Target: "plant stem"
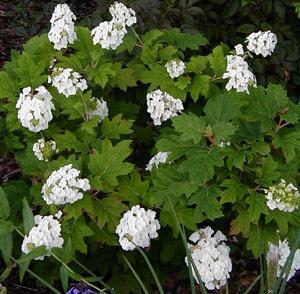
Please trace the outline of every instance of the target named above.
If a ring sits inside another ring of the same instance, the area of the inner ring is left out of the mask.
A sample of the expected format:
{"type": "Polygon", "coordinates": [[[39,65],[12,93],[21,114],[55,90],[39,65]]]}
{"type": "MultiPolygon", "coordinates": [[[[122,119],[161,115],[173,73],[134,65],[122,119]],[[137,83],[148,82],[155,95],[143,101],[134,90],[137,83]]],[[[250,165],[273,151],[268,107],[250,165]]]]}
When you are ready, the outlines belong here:
{"type": "Polygon", "coordinates": [[[131,28],[138,40],[140,44],[139,43],[140,46],[138,47],[142,47],[143,45],[143,43],[136,31],[135,31],[133,27],[131,27],[131,28]]]}
{"type": "Polygon", "coordinates": [[[81,92],[81,96],[80,94],[85,110],[85,121],[89,120],[88,119],[88,111],[87,106],[82,93],[81,92]]]}

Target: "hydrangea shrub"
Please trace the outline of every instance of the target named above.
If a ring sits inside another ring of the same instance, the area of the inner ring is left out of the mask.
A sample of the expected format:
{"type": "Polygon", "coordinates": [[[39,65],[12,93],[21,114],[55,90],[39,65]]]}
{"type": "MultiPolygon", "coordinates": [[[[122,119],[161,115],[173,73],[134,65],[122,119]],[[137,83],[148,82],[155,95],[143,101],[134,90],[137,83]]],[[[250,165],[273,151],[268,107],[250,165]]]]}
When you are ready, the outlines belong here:
{"type": "MultiPolygon", "coordinates": [[[[201,266],[198,251],[206,252],[208,270],[200,273],[208,289],[220,288],[226,284],[232,269],[228,244],[224,243],[230,235],[237,235],[240,240],[246,240],[246,248],[256,257],[287,237],[293,243],[296,229],[300,226],[298,182],[298,172],[300,153],[300,105],[290,101],[282,85],[269,84],[266,88],[258,85],[251,64],[259,54],[267,59],[276,49],[277,36],[271,32],[255,32],[245,39],[245,45],[238,44],[232,49],[222,43],[210,51],[207,39],[201,34],[182,33],[179,29],[153,30],[139,36],[134,29],[136,18],[134,11],[120,3],[114,3],[109,10],[112,20],[105,20],[93,29],[73,25],[76,18],[66,4],[57,6],[52,17],[50,33],[32,38],[24,46],[22,52],[12,51],[11,59],[0,73],[0,86],[1,110],[6,113],[5,122],[6,131],[1,150],[3,154],[13,153],[21,169],[21,178],[6,183],[0,191],[0,249],[7,266],[11,261],[11,256],[27,255],[27,259],[44,259],[42,264],[34,261],[34,268],[52,283],[59,277],[65,290],[68,278],[77,279],[55,261],[44,256],[59,255],[65,264],[72,264],[76,257],[108,279],[110,284],[117,289],[139,293],[139,287],[121,258],[123,253],[139,268],[143,269],[143,263],[130,251],[137,247],[154,247],[149,254],[162,276],[166,276],[165,265],[178,266],[184,262],[185,255],[179,242],[173,242],[179,232],[174,220],[173,207],[180,223],[190,232],[197,231],[189,239],[198,245],[189,245],[195,262],[201,266]],[[23,245],[16,236],[16,231],[25,235],[23,245]],[[40,269],[46,265],[56,270],[46,273],[40,269]],[[130,288],[123,290],[124,282],[129,282],[130,288]],[[47,246],[45,250],[38,251],[41,245],[47,246]],[[213,231],[208,224],[218,232],[212,237],[213,231]],[[219,264],[223,270],[214,270],[219,264]]],[[[149,287],[153,282],[145,271],[140,273],[149,287]]]]}

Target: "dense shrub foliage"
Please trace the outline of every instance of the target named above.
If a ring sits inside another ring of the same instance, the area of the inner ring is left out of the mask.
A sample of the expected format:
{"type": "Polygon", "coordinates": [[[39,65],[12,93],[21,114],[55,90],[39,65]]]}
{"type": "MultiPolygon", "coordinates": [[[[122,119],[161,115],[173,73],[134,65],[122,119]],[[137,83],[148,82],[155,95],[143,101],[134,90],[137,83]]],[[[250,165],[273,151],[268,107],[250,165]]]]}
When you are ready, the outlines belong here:
{"type": "MultiPolygon", "coordinates": [[[[219,282],[202,279],[209,290],[224,285],[232,268],[225,236],[236,235],[243,248],[256,258],[267,254],[270,244],[274,253],[280,240],[294,244],[300,224],[298,188],[300,156],[300,106],[288,97],[283,81],[284,54],[289,58],[298,58],[298,52],[281,51],[283,47],[294,48],[285,43],[281,29],[275,30],[277,37],[269,32],[267,39],[273,38],[271,43],[258,42],[258,48],[268,47],[266,51],[250,49],[251,38],[245,43],[247,35],[225,44],[221,43],[212,48],[204,34],[183,32],[178,28],[152,29],[139,36],[133,28],[136,20],[132,12],[120,16],[111,9],[106,21],[92,30],[82,26],[75,26],[75,32],[60,29],[72,24],[74,18],[69,10],[62,10],[66,18],[61,18],[59,9],[54,14],[50,33],[34,37],[24,44],[22,52],[12,51],[11,59],[0,73],[0,85],[1,111],[5,113],[5,134],[0,148],[3,154],[13,153],[21,168],[21,178],[5,183],[0,191],[0,249],[9,274],[12,260],[17,259],[22,278],[32,259],[44,259],[32,262],[31,270],[53,285],[58,278],[66,291],[69,279],[82,280],[69,266],[81,274],[85,272],[78,265],[78,261],[102,277],[119,293],[140,293],[139,284],[131,274],[126,261],[130,261],[149,290],[153,282],[139,254],[122,250],[118,239],[125,250],[135,249],[136,245],[145,248],[151,243],[148,255],[162,282],[169,275],[168,268],[180,267],[184,262],[185,254],[177,221],[190,233],[205,227],[206,238],[221,252],[226,252],[226,273],[219,282]],[[146,223],[147,229],[135,237],[135,232],[146,223]],[[54,26],[55,16],[63,22],[54,26]],[[267,68],[274,66],[274,77],[267,68]],[[126,25],[119,27],[125,17],[126,25]]],[[[240,6],[239,1],[233,1],[237,5],[224,10],[229,19],[239,8],[245,12],[248,5],[240,6]]],[[[249,34],[261,26],[246,25],[238,30],[249,34]]],[[[197,238],[191,236],[191,242],[198,243],[201,253],[201,233],[197,238]]],[[[297,253],[292,270],[298,270],[300,257],[297,253]]],[[[123,7],[114,7],[115,11],[125,11],[123,7]]],[[[187,270],[181,268],[183,276],[187,276],[187,270]]],[[[261,27],[266,30],[272,27],[267,25],[261,27]]],[[[220,4],[225,1],[211,1],[220,4]]]]}

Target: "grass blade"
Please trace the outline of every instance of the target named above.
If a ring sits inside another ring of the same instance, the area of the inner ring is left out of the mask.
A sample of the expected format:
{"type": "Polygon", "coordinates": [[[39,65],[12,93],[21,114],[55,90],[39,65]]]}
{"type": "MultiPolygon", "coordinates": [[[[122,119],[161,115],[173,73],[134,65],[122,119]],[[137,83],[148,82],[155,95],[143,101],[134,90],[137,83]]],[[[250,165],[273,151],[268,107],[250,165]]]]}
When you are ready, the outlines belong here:
{"type": "MultiPolygon", "coordinates": [[[[193,268],[199,284],[202,292],[205,294],[207,294],[206,288],[205,287],[202,281],[198,270],[191,255],[190,251],[187,245],[188,242],[187,239],[184,228],[182,230],[182,228],[177,217],[174,207],[168,195],[167,196],[168,200],[175,218],[176,225],[177,225],[182,239],[187,256],[188,260],[188,264],[192,264],[193,268]]],[[[191,290],[195,289],[193,275],[189,266],[189,275],[191,272],[190,279],[191,281],[192,279],[191,286],[191,290]]]]}
{"type": "Polygon", "coordinates": [[[283,286],[285,287],[287,281],[286,281],[288,276],[287,273],[289,273],[292,263],[294,256],[296,250],[299,245],[300,241],[300,230],[298,230],[298,232],[296,240],[289,256],[277,280],[273,290],[272,294],[277,294],[279,289],[279,287],[281,291],[282,287],[281,283],[285,282],[283,286]],[[283,278],[284,274],[285,276],[284,281],[283,278]],[[280,287],[281,284],[281,289],[280,287]]]}
{"type": "Polygon", "coordinates": [[[94,273],[81,263],[75,259],[72,259],[72,261],[82,268],[84,270],[93,277],[98,279],[97,280],[97,281],[108,290],[112,293],[114,293],[113,289],[107,284],[101,280],[104,278],[99,277],[96,275],[94,273]]]}
{"type": "Polygon", "coordinates": [[[124,255],[123,256],[123,257],[127,264],[130,269],[134,275],[136,279],[140,285],[145,294],[149,294],[149,293],[144,284],[137,273],[136,272],[130,263],[124,255]]]}
{"type": "MultiPolygon", "coordinates": [[[[57,294],[61,294],[61,292],[56,289],[46,281],[44,279],[40,277],[29,269],[27,268],[26,267],[26,271],[31,275],[41,282],[44,285],[48,288],[54,293],[57,294]]],[[[16,263],[22,268],[24,266],[20,263],[15,259],[11,256],[11,259],[16,263]]]]}
{"type": "MultiPolygon", "coordinates": [[[[286,262],[289,262],[287,266],[287,270],[283,269],[283,271],[285,275],[285,277],[281,285],[280,289],[279,294],[284,294],[284,292],[286,285],[289,273],[292,265],[296,250],[298,249],[300,242],[300,231],[299,229],[298,234],[296,240],[291,251],[290,255],[291,259],[286,262]]],[[[286,267],[286,264],[285,265],[286,267]]]]}
{"type": "Polygon", "coordinates": [[[137,246],[136,247],[143,257],[147,264],[150,270],[155,281],[158,288],[160,294],[164,294],[164,292],[157,276],[154,269],[153,268],[148,258],[144,252],[137,246]]]}
{"type": "Polygon", "coordinates": [[[252,283],[243,294],[247,294],[250,293],[250,292],[252,289],[261,278],[261,275],[259,275],[252,283]]]}

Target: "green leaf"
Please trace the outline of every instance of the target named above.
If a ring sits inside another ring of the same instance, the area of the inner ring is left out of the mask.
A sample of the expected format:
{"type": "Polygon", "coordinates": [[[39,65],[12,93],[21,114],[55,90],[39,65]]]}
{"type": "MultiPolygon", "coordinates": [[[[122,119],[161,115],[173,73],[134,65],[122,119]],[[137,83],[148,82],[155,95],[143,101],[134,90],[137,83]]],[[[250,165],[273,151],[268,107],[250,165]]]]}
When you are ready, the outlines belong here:
{"type": "Polygon", "coordinates": [[[243,169],[243,165],[246,160],[246,156],[247,152],[243,151],[226,148],[226,150],[224,150],[225,155],[227,156],[227,161],[226,159],[227,166],[231,171],[232,167],[235,167],[241,170],[243,169]]]}
{"type": "Polygon", "coordinates": [[[253,122],[257,121],[260,122],[261,127],[261,132],[266,132],[270,130],[275,128],[275,118],[279,112],[281,110],[289,104],[289,100],[286,91],[279,85],[269,84],[267,89],[260,87],[254,88],[250,90],[249,99],[249,103],[243,110],[243,117],[247,120],[253,122]]]}
{"type": "Polygon", "coordinates": [[[189,200],[188,204],[192,205],[193,204],[197,205],[195,210],[197,215],[204,214],[208,219],[213,220],[222,216],[223,216],[223,214],[221,210],[221,205],[218,199],[220,196],[221,192],[222,191],[217,188],[212,186],[213,187],[208,187],[200,188],[199,191],[194,194],[189,200]]]}
{"type": "Polygon", "coordinates": [[[6,234],[1,236],[0,239],[0,250],[2,254],[4,260],[7,265],[11,264],[10,263],[10,256],[12,255],[13,243],[12,233],[8,234],[6,234]]]}
{"type": "Polygon", "coordinates": [[[179,170],[180,173],[188,172],[192,181],[199,183],[199,185],[203,185],[214,176],[214,166],[220,167],[224,165],[223,159],[221,154],[218,148],[213,148],[208,150],[205,149],[191,150],[186,154],[187,160],[183,161],[180,165],[179,170]]]}
{"type": "Polygon", "coordinates": [[[114,77],[116,73],[112,67],[114,65],[111,63],[101,63],[95,68],[89,71],[89,77],[90,79],[94,79],[96,84],[99,84],[103,89],[106,86],[110,78],[114,77]]]}
{"type": "Polygon", "coordinates": [[[211,77],[204,75],[197,74],[193,80],[192,84],[190,88],[191,95],[194,101],[196,102],[198,99],[200,95],[202,95],[207,98],[209,93],[210,87],[211,77]]]}
{"type": "Polygon", "coordinates": [[[213,124],[211,128],[213,135],[215,141],[219,143],[222,139],[224,141],[228,141],[230,140],[232,135],[234,134],[237,129],[237,127],[231,122],[221,122],[219,123],[213,124]]]}
{"type": "Polygon", "coordinates": [[[27,234],[35,224],[34,221],[34,217],[31,209],[25,197],[23,199],[23,209],[22,211],[23,219],[24,233],[27,234]]]}
{"type": "Polygon", "coordinates": [[[195,57],[191,57],[191,59],[186,65],[186,72],[189,72],[197,74],[201,74],[207,67],[208,61],[207,57],[203,56],[193,56],[195,57]]]}
{"type": "MultiPolygon", "coordinates": [[[[195,210],[191,208],[188,208],[180,206],[175,206],[177,207],[174,207],[176,214],[177,217],[180,223],[181,224],[182,224],[188,229],[193,231],[196,230],[197,217],[195,215],[195,210]]],[[[175,220],[175,217],[172,211],[166,210],[165,209],[161,211],[160,216],[160,220],[162,225],[164,226],[168,226],[173,229],[173,234],[175,238],[177,237],[179,233],[179,229],[177,224],[175,220]]]]}
{"type": "Polygon", "coordinates": [[[150,46],[151,46],[153,42],[160,38],[160,37],[164,35],[164,33],[157,29],[153,29],[145,33],[142,37],[143,44],[150,46]]]}
{"type": "Polygon", "coordinates": [[[118,54],[126,50],[130,53],[132,52],[137,42],[137,38],[133,31],[129,31],[125,36],[121,45],[116,49],[116,53],[118,54]]]}
{"type": "Polygon", "coordinates": [[[268,158],[263,158],[261,167],[257,167],[256,170],[257,177],[258,177],[255,182],[259,184],[264,187],[268,187],[268,186],[272,185],[273,181],[275,181],[280,178],[280,174],[277,170],[278,164],[276,161],[275,162],[271,156],[266,157],[268,158]]]}
{"type": "Polygon", "coordinates": [[[42,84],[47,81],[47,74],[42,75],[46,69],[46,65],[43,61],[37,62],[33,59],[31,55],[26,52],[22,52],[24,53],[19,57],[19,67],[16,68],[15,71],[18,75],[19,79],[19,86],[22,87],[26,87],[31,86],[33,90],[34,89],[42,84]]]}
{"type": "Polygon", "coordinates": [[[249,220],[251,222],[258,224],[259,219],[261,214],[263,214],[268,215],[269,213],[268,206],[267,208],[265,196],[260,194],[253,192],[250,193],[249,204],[248,213],[250,217],[249,220]]]}
{"type": "MultiPolygon", "coordinates": [[[[256,29],[255,25],[251,24],[244,24],[242,25],[241,25],[237,28],[236,29],[237,32],[249,34],[255,31],[256,31],[256,29]]],[[[250,0],[246,0],[246,1],[250,2],[253,0],[248,1],[250,0]]]]}
{"type": "Polygon", "coordinates": [[[178,49],[173,46],[169,46],[165,47],[159,50],[159,56],[160,60],[164,60],[167,61],[171,60],[174,55],[178,52],[178,49]]]}
{"type": "Polygon", "coordinates": [[[14,229],[13,223],[9,221],[1,221],[0,224],[0,234],[1,238],[6,236],[10,234],[14,229]]]}
{"type": "Polygon", "coordinates": [[[122,114],[120,114],[116,116],[111,120],[107,118],[104,119],[101,126],[102,133],[102,137],[105,137],[109,139],[120,139],[120,135],[125,135],[129,134],[133,132],[131,128],[133,125],[133,120],[130,120],[122,119],[122,114]]]}
{"type": "Polygon", "coordinates": [[[90,194],[86,193],[83,198],[73,203],[69,204],[66,205],[65,210],[66,214],[65,219],[69,219],[73,218],[76,220],[85,212],[90,216],[92,217],[94,213],[94,205],[95,201],[94,200],[90,194]]]}
{"type": "Polygon", "coordinates": [[[103,54],[103,51],[100,46],[96,45],[93,44],[92,36],[91,35],[91,31],[86,27],[81,27],[77,26],[76,28],[77,40],[73,43],[75,44],[70,44],[70,47],[75,49],[76,51],[76,55],[87,64],[90,60],[91,58],[94,62],[95,61],[100,58],[103,54]]]}
{"type": "Polygon", "coordinates": [[[131,206],[140,203],[140,199],[145,197],[145,195],[149,188],[149,182],[147,181],[142,181],[140,173],[136,170],[135,169],[127,176],[123,176],[119,178],[119,184],[116,188],[116,191],[111,194],[111,196],[116,197],[125,201],[129,201],[130,205],[131,206]]]}
{"type": "Polygon", "coordinates": [[[88,165],[89,169],[91,173],[98,177],[99,180],[114,186],[118,185],[117,177],[122,175],[126,175],[132,171],[132,164],[122,162],[131,154],[131,150],[129,147],[132,141],[125,140],[119,143],[115,146],[112,146],[112,143],[108,139],[102,140],[101,149],[101,153],[95,150],[94,153],[90,157],[90,161],[88,165]]]}
{"type": "Polygon", "coordinates": [[[226,61],[224,51],[222,47],[223,46],[218,46],[214,48],[212,54],[211,53],[208,57],[211,67],[216,75],[219,77],[222,76],[225,71],[226,67],[226,61]]]}
{"type": "Polygon", "coordinates": [[[151,48],[150,48],[146,45],[145,44],[142,48],[141,55],[141,60],[143,63],[148,65],[155,64],[157,56],[155,51],[151,48]]]}
{"type": "Polygon", "coordinates": [[[0,188],[0,220],[3,219],[4,219],[10,216],[10,206],[5,192],[1,186],[0,188]]]}
{"type": "Polygon", "coordinates": [[[296,155],[295,150],[299,150],[300,148],[300,130],[295,130],[297,131],[290,131],[283,134],[279,134],[274,140],[273,143],[277,149],[281,147],[284,155],[287,161],[288,162],[292,160],[295,156],[296,155]]]}
{"type": "Polygon", "coordinates": [[[93,117],[87,121],[86,120],[83,124],[82,122],[81,129],[82,131],[92,135],[95,134],[95,130],[94,129],[98,126],[98,122],[99,118],[98,116],[95,116],[93,117]]]}
{"type": "Polygon", "coordinates": [[[226,179],[221,183],[221,187],[227,188],[221,193],[221,199],[220,203],[222,204],[227,203],[234,203],[237,201],[241,200],[247,192],[247,186],[243,185],[238,178],[234,177],[230,179],[226,179]]]}
{"type": "Polygon", "coordinates": [[[223,94],[208,100],[204,108],[204,111],[206,115],[207,122],[211,124],[211,125],[228,121],[233,119],[238,115],[240,106],[239,101],[238,103],[233,95],[233,97],[228,94],[223,94]]]}
{"type": "Polygon", "coordinates": [[[3,72],[0,72],[0,98],[4,98],[7,97],[11,100],[14,100],[15,97],[18,93],[18,89],[15,84],[14,80],[5,72],[1,71],[3,72]]]}
{"type": "Polygon", "coordinates": [[[165,31],[164,34],[163,39],[169,44],[174,46],[179,49],[186,50],[186,48],[193,49],[191,50],[196,50],[201,46],[207,45],[208,44],[208,40],[200,33],[195,34],[185,33],[181,33],[179,28],[175,28],[165,31]]]}
{"type": "Polygon", "coordinates": [[[72,232],[70,237],[71,239],[72,245],[74,249],[79,251],[84,254],[87,254],[87,246],[84,241],[84,238],[92,236],[94,233],[86,223],[82,220],[77,220],[75,224],[73,224],[72,228],[72,232]]]}
{"type": "Polygon", "coordinates": [[[166,70],[164,66],[156,64],[156,65],[151,66],[150,70],[146,70],[142,72],[140,76],[140,80],[144,83],[149,83],[151,84],[148,91],[151,91],[157,88],[160,88],[164,92],[167,88],[172,87],[173,83],[173,81],[166,70]]]}
{"type": "Polygon", "coordinates": [[[119,222],[121,217],[121,213],[125,211],[127,208],[127,206],[121,202],[122,201],[118,199],[113,197],[106,197],[101,199],[95,203],[95,213],[98,219],[97,223],[100,229],[104,227],[107,223],[109,231],[114,231],[119,222]]]}
{"type": "Polygon", "coordinates": [[[42,246],[37,247],[32,250],[27,254],[23,254],[18,260],[19,263],[25,264],[38,257],[45,255],[47,252],[46,248],[44,245],[42,246]]]}
{"type": "Polygon", "coordinates": [[[168,135],[170,136],[163,137],[157,142],[156,146],[159,151],[171,152],[171,153],[168,158],[171,160],[174,160],[179,158],[185,155],[190,149],[195,147],[194,143],[190,141],[191,142],[187,142],[183,141],[179,135],[168,135]]]}
{"type": "Polygon", "coordinates": [[[126,92],[127,91],[127,87],[132,87],[136,86],[136,81],[133,70],[130,68],[119,68],[119,66],[115,66],[114,69],[115,73],[115,77],[112,80],[115,84],[118,87],[122,90],[126,92]]]}
{"type": "Polygon", "coordinates": [[[206,125],[206,121],[203,117],[199,117],[192,113],[184,113],[181,115],[173,118],[172,121],[175,130],[181,133],[181,138],[183,141],[187,141],[191,140],[196,144],[200,142],[203,138],[204,133],[206,125]]]}
{"type": "Polygon", "coordinates": [[[257,225],[251,225],[251,227],[249,231],[246,235],[248,239],[247,244],[247,248],[252,251],[253,255],[257,257],[262,253],[267,252],[269,244],[269,242],[274,243],[272,244],[277,244],[278,240],[278,236],[276,232],[276,227],[271,224],[270,224],[263,226],[260,231],[257,225]]]}
{"type": "Polygon", "coordinates": [[[72,149],[76,151],[82,151],[84,146],[83,147],[83,143],[79,142],[75,135],[70,131],[69,130],[65,130],[64,134],[55,134],[53,137],[56,143],[57,147],[60,151],[62,151],[66,150],[71,151],[72,149]]]}
{"type": "Polygon", "coordinates": [[[179,173],[176,169],[168,165],[166,166],[160,167],[152,171],[152,177],[153,185],[150,190],[149,194],[151,204],[161,205],[169,201],[168,200],[167,195],[171,198],[173,202],[179,201],[182,197],[181,196],[185,195],[184,199],[188,198],[197,191],[199,185],[197,182],[191,181],[188,175],[184,175],[179,173]]]}
{"type": "Polygon", "coordinates": [[[60,268],[60,277],[64,291],[66,292],[68,288],[68,277],[69,279],[68,272],[69,272],[64,265],[61,265],[60,268]]]}

